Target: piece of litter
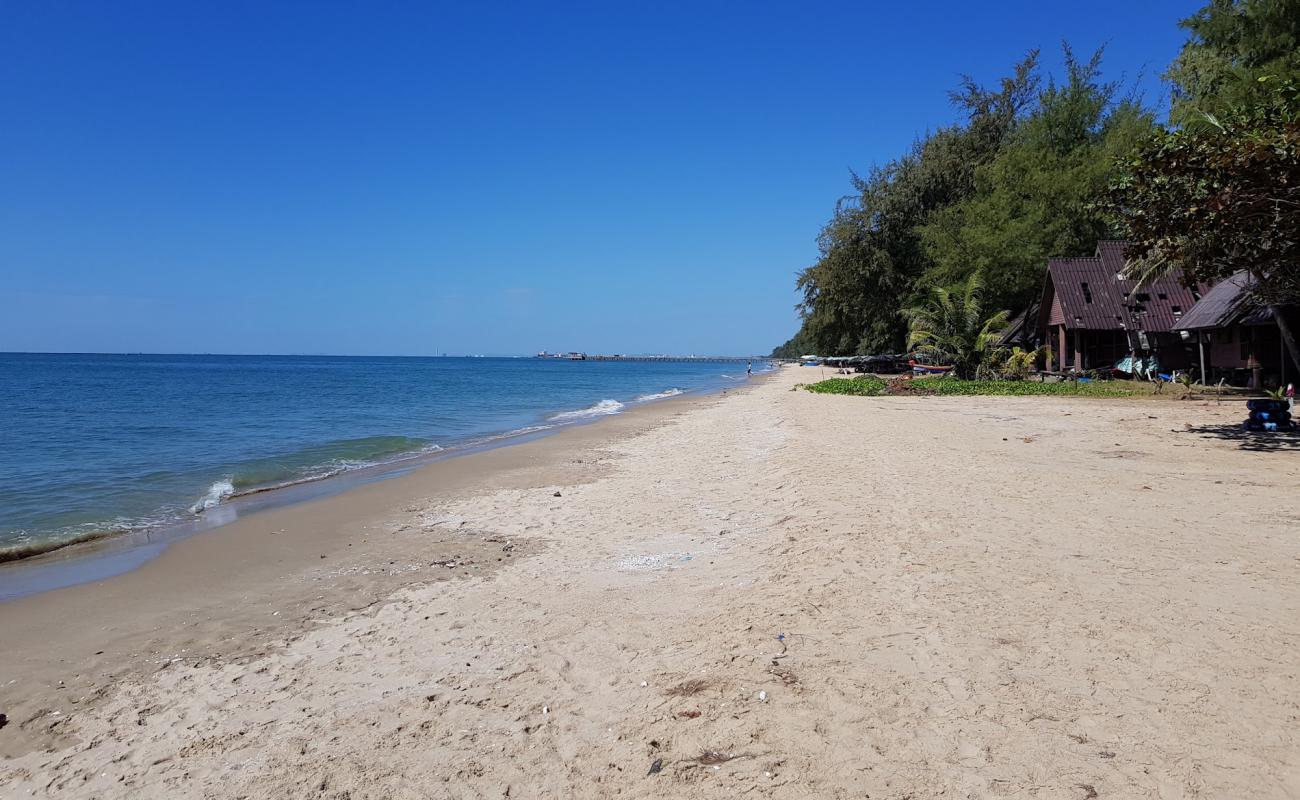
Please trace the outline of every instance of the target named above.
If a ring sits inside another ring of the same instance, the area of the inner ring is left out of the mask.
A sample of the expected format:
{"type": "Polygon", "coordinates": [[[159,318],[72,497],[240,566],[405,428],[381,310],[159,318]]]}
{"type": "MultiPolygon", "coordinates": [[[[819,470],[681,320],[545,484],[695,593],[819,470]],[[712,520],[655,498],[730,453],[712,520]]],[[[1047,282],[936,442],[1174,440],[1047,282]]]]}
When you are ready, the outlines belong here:
{"type": "Polygon", "coordinates": [[[642,681],[640,684],[641,687],[646,687],[648,686],[648,682],[646,681],[642,681]]]}
{"type": "Polygon", "coordinates": [[[767,694],[766,691],[760,691],[758,694],[758,698],[760,702],[766,702],[767,698],[767,694]]]}
{"type": "Polygon", "coordinates": [[[547,706],[543,706],[542,713],[545,715],[549,714],[549,707],[547,706]]]}
{"type": "Polygon", "coordinates": [[[662,769],[663,763],[662,759],[656,759],[651,765],[647,774],[652,775],[659,773],[662,769]]]}

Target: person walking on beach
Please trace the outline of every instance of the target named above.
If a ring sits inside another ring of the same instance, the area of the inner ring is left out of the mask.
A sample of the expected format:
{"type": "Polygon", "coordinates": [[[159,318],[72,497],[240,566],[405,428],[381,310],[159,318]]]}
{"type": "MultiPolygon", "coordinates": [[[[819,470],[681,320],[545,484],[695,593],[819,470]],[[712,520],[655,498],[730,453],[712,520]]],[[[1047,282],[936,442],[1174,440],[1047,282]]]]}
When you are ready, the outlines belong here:
{"type": "Polygon", "coordinates": [[[1294,383],[1288,383],[1285,392],[1285,397],[1287,398],[1289,411],[1294,413],[1295,409],[1295,397],[1296,395],[1294,383]]]}
{"type": "Polygon", "coordinates": [[[752,377],[752,361],[747,363],[747,377],[752,377]]]}

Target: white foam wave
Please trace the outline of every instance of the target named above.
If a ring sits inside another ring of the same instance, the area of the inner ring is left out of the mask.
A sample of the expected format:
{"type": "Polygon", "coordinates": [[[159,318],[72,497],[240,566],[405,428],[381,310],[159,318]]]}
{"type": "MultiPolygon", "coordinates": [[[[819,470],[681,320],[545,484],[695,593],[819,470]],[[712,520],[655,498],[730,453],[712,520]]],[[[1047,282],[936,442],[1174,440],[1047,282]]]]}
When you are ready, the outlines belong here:
{"type": "Polygon", "coordinates": [[[550,417],[550,421],[564,421],[577,420],[619,413],[624,408],[624,404],[612,399],[604,399],[589,408],[559,413],[550,417]]]}
{"type": "Polygon", "coordinates": [[[683,389],[675,388],[671,388],[663,392],[644,395],[636,398],[635,402],[649,402],[680,395],[684,393],[683,389]]]}
{"type": "Polygon", "coordinates": [[[198,514],[216,506],[234,494],[235,490],[232,482],[228,479],[223,479],[212,484],[205,495],[190,507],[191,513],[198,514]]]}

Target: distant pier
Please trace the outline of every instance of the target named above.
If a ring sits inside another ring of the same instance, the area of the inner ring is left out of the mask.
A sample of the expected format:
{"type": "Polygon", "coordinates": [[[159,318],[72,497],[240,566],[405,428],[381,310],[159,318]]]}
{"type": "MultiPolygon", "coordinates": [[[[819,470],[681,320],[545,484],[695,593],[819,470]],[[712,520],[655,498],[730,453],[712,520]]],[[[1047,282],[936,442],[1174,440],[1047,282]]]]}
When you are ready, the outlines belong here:
{"type": "Polygon", "coordinates": [[[707,356],[685,355],[620,355],[568,353],[548,354],[538,354],[538,358],[564,360],[611,361],[640,362],[669,362],[730,363],[734,364],[745,363],[780,363],[787,360],[764,356],[707,356]]]}

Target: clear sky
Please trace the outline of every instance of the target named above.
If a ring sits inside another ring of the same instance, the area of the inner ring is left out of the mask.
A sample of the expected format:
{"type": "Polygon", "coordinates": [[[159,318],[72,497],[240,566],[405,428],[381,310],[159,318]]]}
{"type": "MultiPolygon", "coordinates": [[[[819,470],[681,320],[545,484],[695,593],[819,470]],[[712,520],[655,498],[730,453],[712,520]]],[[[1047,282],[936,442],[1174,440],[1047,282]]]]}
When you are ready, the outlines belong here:
{"type": "Polygon", "coordinates": [[[514,354],[552,348],[612,352],[765,353],[796,329],[794,273],[816,259],[815,235],[856,171],[897,156],[920,133],[954,119],[945,94],[964,72],[991,83],[1033,46],[1056,68],[1062,38],[1081,51],[1107,45],[1106,76],[1137,81],[1152,101],[1164,95],[1158,77],[1186,37],[1176,23],[1203,3],[1171,0],[859,2],[510,3],[37,2],[0,2],[0,350],[383,354],[514,354]]]}

